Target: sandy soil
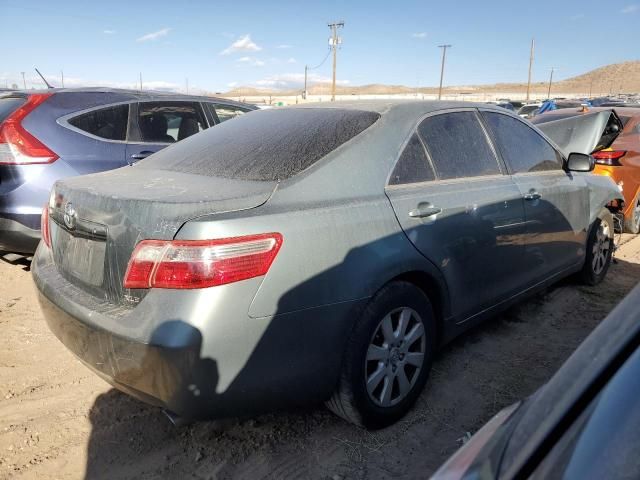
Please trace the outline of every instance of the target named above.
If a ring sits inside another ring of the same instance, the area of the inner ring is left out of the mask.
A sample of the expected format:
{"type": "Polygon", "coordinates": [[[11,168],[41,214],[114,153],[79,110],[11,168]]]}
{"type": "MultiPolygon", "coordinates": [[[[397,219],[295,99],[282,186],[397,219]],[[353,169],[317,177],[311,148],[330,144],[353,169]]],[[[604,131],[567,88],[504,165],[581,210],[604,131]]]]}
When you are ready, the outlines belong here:
{"type": "Polygon", "coordinates": [[[425,478],[456,449],[467,432],[474,432],[499,409],[533,392],[547,379],[610,310],[640,280],[640,240],[626,236],[605,282],[598,288],[588,288],[567,280],[463,336],[444,349],[436,362],[432,376],[415,409],[399,424],[378,432],[363,431],[346,424],[320,406],[301,411],[271,414],[254,419],[201,423],[175,428],[157,408],[149,407],[115,391],[83,367],[49,332],[39,312],[26,260],[6,257],[0,263],[0,457],[0,478],[38,479],[79,478],[317,478],[324,479],[425,478]]]}

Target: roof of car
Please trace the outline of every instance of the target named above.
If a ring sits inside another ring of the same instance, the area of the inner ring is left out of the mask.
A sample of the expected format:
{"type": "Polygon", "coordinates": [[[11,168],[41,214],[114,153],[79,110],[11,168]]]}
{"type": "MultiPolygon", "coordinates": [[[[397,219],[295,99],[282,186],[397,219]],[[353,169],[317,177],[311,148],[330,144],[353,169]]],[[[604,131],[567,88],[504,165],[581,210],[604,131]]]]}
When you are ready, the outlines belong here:
{"type": "Polygon", "coordinates": [[[317,102],[294,105],[286,108],[331,108],[350,109],[376,112],[383,114],[393,111],[403,111],[407,113],[414,113],[418,112],[427,113],[442,110],[464,108],[481,108],[493,110],[504,113],[509,111],[495,105],[481,103],[458,101],[447,101],[402,99],[400,100],[362,100],[331,102],[317,102]]]}
{"type": "Polygon", "coordinates": [[[183,100],[192,100],[196,101],[209,100],[220,101],[229,104],[247,105],[240,102],[225,98],[206,95],[190,95],[174,92],[151,90],[144,90],[126,89],[103,87],[81,87],[77,88],[58,88],[44,89],[22,90],[14,90],[3,92],[1,94],[32,94],[55,93],[111,93],[130,96],[132,99],[145,100],[160,98],[167,99],[173,98],[183,100]]]}

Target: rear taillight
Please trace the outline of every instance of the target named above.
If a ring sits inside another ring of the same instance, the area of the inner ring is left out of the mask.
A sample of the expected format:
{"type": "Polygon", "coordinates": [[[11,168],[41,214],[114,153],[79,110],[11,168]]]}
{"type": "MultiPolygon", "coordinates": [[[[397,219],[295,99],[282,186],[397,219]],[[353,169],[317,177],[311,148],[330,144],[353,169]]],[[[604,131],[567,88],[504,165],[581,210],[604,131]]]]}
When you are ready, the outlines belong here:
{"type": "Polygon", "coordinates": [[[137,289],[156,288],[185,289],[203,288],[227,284],[263,275],[267,273],[282,244],[282,235],[278,233],[263,234],[212,240],[193,241],[185,240],[166,241],[156,240],[143,240],[136,246],[128,265],[123,284],[125,288],[137,289]]]}
{"type": "Polygon", "coordinates": [[[48,164],[53,162],[58,159],[58,155],[51,150],[25,129],[22,125],[22,120],[30,113],[42,103],[49,98],[52,94],[31,94],[23,105],[18,108],[0,124],[0,165],[48,164]]]}
{"type": "Polygon", "coordinates": [[[595,163],[598,164],[610,166],[621,166],[620,158],[624,157],[627,152],[623,150],[602,150],[593,153],[592,155],[595,160],[595,163]]]}
{"type": "Polygon", "coordinates": [[[41,237],[43,241],[47,247],[51,247],[51,243],[49,217],[49,206],[50,205],[46,204],[43,209],[41,217],[41,237]]]}

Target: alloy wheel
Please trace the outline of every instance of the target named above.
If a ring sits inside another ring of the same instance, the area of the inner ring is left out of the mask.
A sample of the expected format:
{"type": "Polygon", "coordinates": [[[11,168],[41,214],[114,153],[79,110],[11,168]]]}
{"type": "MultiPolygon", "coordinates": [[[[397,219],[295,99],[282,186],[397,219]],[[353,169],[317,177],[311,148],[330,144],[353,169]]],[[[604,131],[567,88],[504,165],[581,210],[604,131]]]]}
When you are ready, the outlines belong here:
{"type": "Polygon", "coordinates": [[[592,267],[594,274],[599,275],[604,269],[606,265],[609,252],[611,246],[609,225],[605,222],[601,222],[596,233],[596,240],[593,245],[592,252],[593,253],[592,260],[592,267]]]}
{"type": "Polygon", "coordinates": [[[365,362],[365,377],[366,387],[369,397],[378,407],[390,407],[402,401],[410,393],[418,378],[424,363],[426,348],[426,335],[424,325],[418,313],[410,308],[404,307],[395,310],[386,315],[378,325],[371,339],[368,349],[365,362]]]}

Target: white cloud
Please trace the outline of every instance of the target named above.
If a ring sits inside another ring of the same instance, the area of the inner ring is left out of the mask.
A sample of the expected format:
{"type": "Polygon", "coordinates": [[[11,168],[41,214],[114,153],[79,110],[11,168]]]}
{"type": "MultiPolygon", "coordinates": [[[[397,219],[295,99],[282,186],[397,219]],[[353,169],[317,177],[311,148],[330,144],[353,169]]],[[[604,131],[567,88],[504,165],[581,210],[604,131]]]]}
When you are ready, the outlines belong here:
{"type": "Polygon", "coordinates": [[[263,48],[251,40],[250,34],[246,34],[234,42],[227,48],[220,52],[221,55],[228,55],[232,53],[239,52],[259,51],[263,48]]]}
{"type": "Polygon", "coordinates": [[[412,33],[411,36],[413,38],[419,39],[423,39],[427,37],[427,33],[425,32],[415,32],[417,33],[412,33]]]}
{"type": "Polygon", "coordinates": [[[170,32],[171,28],[163,28],[163,29],[143,35],[135,41],[140,42],[153,41],[165,36],[170,32]]]}
{"type": "Polygon", "coordinates": [[[103,29],[103,33],[108,35],[112,35],[116,33],[116,31],[114,30],[109,29],[105,29],[104,31],[103,29]]]}
{"type": "Polygon", "coordinates": [[[640,11],[640,6],[636,4],[632,4],[624,7],[621,11],[621,13],[625,14],[629,14],[637,12],[639,9],[640,11]]]}
{"type": "Polygon", "coordinates": [[[238,82],[231,82],[227,84],[227,88],[228,87],[232,88],[237,86],[238,84],[238,82]]]}
{"type": "Polygon", "coordinates": [[[265,65],[265,62],[261,60],[248,56],[243,56],[245,57],[238,58],[235,63],[241,63],[253,66],[257,66],[260,67],[265,65]]]}
{"type": "Polygon", "coordinates": [[[278,49],[288,49],[293,48],[293,46],[288,44],[281,44],[275,47],[278,49]]]}
{"type": "Polygon", "coordinates": [[[291,64],[296,63],[297,63],[296,59],[292,57],[290,57],[287,61],[287,63],[291,64]]]}

